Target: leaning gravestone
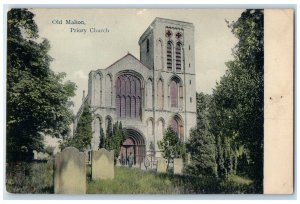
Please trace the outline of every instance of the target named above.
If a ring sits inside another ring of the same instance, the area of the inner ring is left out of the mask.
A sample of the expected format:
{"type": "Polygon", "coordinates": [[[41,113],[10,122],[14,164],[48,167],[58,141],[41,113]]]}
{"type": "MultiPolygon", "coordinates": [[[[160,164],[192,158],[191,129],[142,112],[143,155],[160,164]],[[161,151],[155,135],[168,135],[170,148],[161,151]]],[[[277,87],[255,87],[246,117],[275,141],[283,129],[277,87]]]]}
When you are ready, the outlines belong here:
{"type": "Polygon", "coordinates": [[[174,160],[174,174],[182,174],[183,166],[183,159],[177,158],[175,159],[174,160]]]}
{"type": "Polygon", "coordinates": [[[77,149],[73,147],[67,147],[60,153],[55,156],[54,169],[54,192],[57,194],[86,194],[86,171],[85,154],[77,149]]]}
{"type": "Polygon", "coordinates": [[[92,151],[92,180],[99,179],[113,179],[114,177],[114,151],[109,151],[103,148],[97,151],[92,151]]]}
{"type": "Polygon", "coordinates": [[[157,172],[164,173],[167,171],[167,167],[166,160],[163,158],[158,158],[157,163],[157,172]]]}

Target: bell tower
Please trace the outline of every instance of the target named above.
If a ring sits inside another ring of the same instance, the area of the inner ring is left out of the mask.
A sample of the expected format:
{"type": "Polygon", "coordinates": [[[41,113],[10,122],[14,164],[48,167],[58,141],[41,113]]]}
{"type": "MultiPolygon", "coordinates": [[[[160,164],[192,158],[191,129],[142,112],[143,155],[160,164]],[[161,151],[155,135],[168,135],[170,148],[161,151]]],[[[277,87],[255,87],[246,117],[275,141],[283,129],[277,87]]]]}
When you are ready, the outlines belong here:
{"type": "MultiPolygon", "coordinates": [[[[155,121],[164,118],[164,126],[165,128],[175,123],[174,118],[178,116],[178,123],[175,125],[180,132],[180,137],[186,140],[189,136],[189,130],[196,125],[196,101],[195,68],[195,56],[194,33],[194,26],[192,23],[162,18],[155,18],[155,19],[139,39],[140,51],[140,61],[149,68],[153,70],[153,109],[153,117],[155,121]]],[[[155,135],[156,139],[161,133],[155,135]]]]}

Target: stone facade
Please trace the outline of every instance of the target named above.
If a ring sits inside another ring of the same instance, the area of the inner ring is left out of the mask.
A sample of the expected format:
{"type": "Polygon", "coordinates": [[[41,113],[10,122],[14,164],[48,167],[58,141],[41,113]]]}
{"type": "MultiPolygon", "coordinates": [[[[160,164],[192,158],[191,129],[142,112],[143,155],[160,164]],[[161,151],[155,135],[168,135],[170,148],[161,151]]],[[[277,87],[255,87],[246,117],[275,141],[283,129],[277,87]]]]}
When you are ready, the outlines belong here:
{"type": "MultiPolygon", "coordinates": [[[[155,156],[160,158],[160,153],[157,144],[158,141],[162,139],[164,131],[168,126],[172,126],[182,141],[186,141],[189,136],[190,129],[194,127],[196,123],[195,65],[194,28],[193,24],[169,19],[156,18],[139,39],[140,51],[140,60],[129,53],[125,56],[106,68],[96,70],[89,73],[88,88],[87,96],[82,99],[89,104],[93,113],[94,121],[92,125],[93,129],[93,137],[91,145],[91,150],[98,150],[100,139],[100,127],[106,132],[107,125],[109,121],[113,123],[121,121],[123,126],[127,133],[127,139],[124,141],[121,153],[125,158],[132,152],[135,156],[135,163],[143,162],[143,157],[154,148],[155,156]]],[[[82,111],[83,105],[78,112],[75,120],[74,127],[76,128],[77,122],[82,111]]]]}

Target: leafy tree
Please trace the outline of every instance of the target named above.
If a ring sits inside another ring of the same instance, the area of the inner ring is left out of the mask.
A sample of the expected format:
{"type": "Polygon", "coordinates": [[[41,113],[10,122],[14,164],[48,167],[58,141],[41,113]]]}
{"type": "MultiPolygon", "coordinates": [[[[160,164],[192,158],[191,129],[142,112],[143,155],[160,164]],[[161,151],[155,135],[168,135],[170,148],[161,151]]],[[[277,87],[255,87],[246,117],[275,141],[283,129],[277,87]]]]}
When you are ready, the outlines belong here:
{"type": "MultiPolygon", "coordinates": [[[[11,9],[7,14],[7,122],[6,126],[7,134],[7,161],[26,159],[26,153],[31,154],[33,150],[42,151],[43,147],[43,135],[47,134],[57,137],[64,137],[68,135],[70,130],[69,126],[72,122],[72,112],[69,107],[73,105],[69,99],[75,95],[76,85],[72,82],[63,80],[67,76],[63,73],[55,74],[50,68],[50,63],[53,59],[47,54],[50,48],[50,44],[46,39],[40,40],[38,34],[38,28],[34,20],[34,14],[26,9],[11,9]]],[[[32,155],[29,155],[28,159],[32,159],[32,155]]]]}
{"type": "Polygon", "coordinates": [[[240,41],[233,50],[234,60],[227,63],[228,70],[217,85],[213,93],[213,102],[215,105],[215,114],[216,118],[214,124],[214,134],[222,137],[224,151],[224,165],[227,170],[231,169],[232,163],[229,158],[233,156],[228,152],[235,152],[235,156],[243,157],[242,155],[246,154],[247,160],[246,164],[248,168],[244,168],[246,174],[257,181],[259,185],[258,189],[262,191],[263,167],[263,105],[264,103],[263,98],[264,80],[263,82],[264,64],[264,19],[263,10],[254,10],[250,9],[245,11],[237,21],[228,25],[234,34],[240,41]],[[243,150],[243,153],[237,153],[243,150]]]}
{"type": "Polygon", "coordinates": [[[113,128],[111,130],[111,123],[112,122],[108,123],[107,132],[107,137],[105,140],[105,148],[108,150],[114,150],[114,159],[115,165],[120,152],[120,151],[122,143],[125,137],[124,138],[124,134],[121,122],[115,122],[117,123],[113,124],[113,128]]]}
{"type": "Polygon", "coordinates": [[[124,136],[122,127],[122,123],[120,121],[118,124],[118,121],[115,125],[113,136],[113,145],[115,164],[117,161],[117,159],[119,155],[121,149],[122,141],[124,140],[124,136]]]}
{"type": "Polygon", "coordinates": [[[113,143],[112,145],[113,141],[112,142],[113,138],[113,129],[112,125],[111,120],[108,120],[108,122],[106,132],[105,147],[108,150],[112,150],[113,148],[113,143]]]}
{"type": "Polygon", "coordinates": [[[163,139],[160,141],[158,141],[158,146],[161,151],[164,158],[167,159],[168,163],[168,167],[171,160],[171,159],[176,158],[184,158],[186,153],[185,145],[179,138],[177,134],[173,129],[172,127],[168,127],[163,136],[163,139]]]}
{"type": "Polygon", "coordinates": [[[210,116],[210,112],[211,96],[206,94],[200,93],[196,93],[197,109],[197,124],[196,128],[191,130],[190,138],[188,143],[189,148],[188,148],[191,153],[191,164],[188,169],[189,169],[189,173],[196,175],[213,176],[217,176],[216,151],[215,137],[211,132],[210,116]]]}
{"type": "Polygon", "coordinates": [[[100,139],[99,148],[105,148],[105,137],[104,132],[102,126],[100,129],[100,139]]]}
{"type": "Polygon", "coordinates": [[[88,104],[84,104],[83,112],[82,113],[79,119],[75,132],[73,137],[67,139],[63,145],[62,147],[72,146],[76,148],[81,151],[85,151],[91,144],[92,136],[92,123],[93,119],[91,114],[90,109],[88,104]]]}

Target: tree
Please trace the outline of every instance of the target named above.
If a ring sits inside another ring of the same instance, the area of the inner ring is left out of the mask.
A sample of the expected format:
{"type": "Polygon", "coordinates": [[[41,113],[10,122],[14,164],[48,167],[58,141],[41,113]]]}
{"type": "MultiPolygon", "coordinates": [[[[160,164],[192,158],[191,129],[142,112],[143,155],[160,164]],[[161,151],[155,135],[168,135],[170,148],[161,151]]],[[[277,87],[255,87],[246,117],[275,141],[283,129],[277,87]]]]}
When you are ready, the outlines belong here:
{"type": "Polygon", "coordinates": [[[210,116],[210,112],[211,96],[206,94],[200,93],[196,93],[197,109],[197,124],[196,128],[191,130],[190,137],[188,144],[188,149],[191,154],[191,163],[188,168],[189,173],[199,176],[199,175],[206,176],[217,176],[216,151],[215,137],[211,132],[210,116]]]}
{"type": "Polygon", "coordinates": [[[222,138],[223,143],[226,150],[224,157],[225,168],[230,169],[229,152],[235,152],[235,156],[243,157],[244,153],[248,159],[247,165],[246,172],[241,172],[246,174],[251,178],[255,180],[259,183],[259,190],[262,191],[263,167],[263,105],[264,103],[263,98],[264,80],[263,82],[264,66],[264,19],[263,10],[254,10],[250,9],[245,11],[237,21],[228,25],[232,32],[239,40],[238,44],[233,50],[234,60],[226,63],[228,69],[217,85],[213,93],[213,102],[215,105],[215,113],[216,118],[214,124],[214,133],[222,138]]]}
{"type": "Polygon", "coordinates": [[[100,150],[101,148],[105,148],[105,137],[104,132],[102,126],[100,129],[100,141],[99,146],[100,150]]]}
{"type": "Polygon", "coordinates": [[[64,137],[68,135],[70,131],[69,126],[72,122],[73,115],[70,108],[73,104],[70,100],[75,94],[76,86],[73,82],[65,81],[65,73],[54,73],[50,68],[50,63],[52,59],[48,54],[50,47],[49,43],[45,38],[39,43],[38,28],[33,19],[35,15],[26,9],[12,9],[8,12],[7,35],[7,122],[6,126],[7,130],[7,161],[17,160],[32,159],[32,150],[42,151],[44,147],[43,142],[43,137],[45,134],[57,137],[64,137]],[[29,154],[29,158],[25,157],[26,153],[29,154]]]}
{"type": "Polygon", "coordinates": [[[112,128],[113,129],[111,120],[107,120],[108,123],[107,124],[106,134],[105,143],[104,147],[108,150],[112,150],[113,148],[112,143],[113,143],[112,139],[113,141],[113,132],[112,128]]]}
{"type": "Polygon", "coordinates": [[[111,123],[112,122],[108,123],[107,132],[107,137],[105,141],[105,148],[108,150],[114,150],[114,159],[115,165],[120,152],[120,151],[122,143],[125,137],[124,134],[122,126],[122,123],[117,121],[114,125],[113,123],[113,127],[111,130],[111,123]]]}
{"type": "Polygon", "coordinates": [[[84,104],[83,111],[81,115],[80,116],[75,132],[73,137],[67,139],[63,145],[64,147],[71,146],[75,147],[79,150],[81,151],[85,151],[91,144],[92,136],[92,123],[93,119],[91,114],[90,109],[88,104],[84,104]]]}
{"type": "Polygon", "coordinates": [[[158,146],[161,151],[164,158],[167,159],[168,163],[168,167],[171,160],[171,159],[176,158],[184,158],[186,153],[185,145],[179,138],[177,134],[173,129],[172,127],[168,127],[163,136],[163,139],[160,141],[158,141],[158,146]]]}

